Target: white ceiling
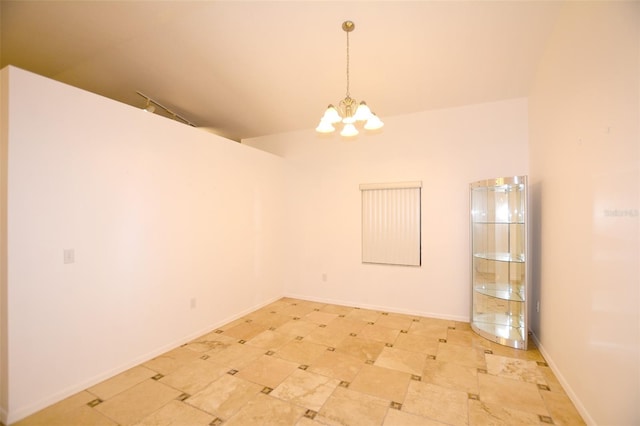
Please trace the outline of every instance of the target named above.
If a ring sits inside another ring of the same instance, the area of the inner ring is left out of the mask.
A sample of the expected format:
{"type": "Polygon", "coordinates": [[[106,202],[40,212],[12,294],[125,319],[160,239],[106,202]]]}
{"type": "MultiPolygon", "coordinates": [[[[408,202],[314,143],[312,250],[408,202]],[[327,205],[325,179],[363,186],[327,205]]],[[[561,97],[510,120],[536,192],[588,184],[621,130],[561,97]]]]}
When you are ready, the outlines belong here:
{"type": "Polygon", "coordinates": [[[346,86],[346,36],[340,25],[347,19],[354,21],[357,29],[350,35],[351,96],[364,101],[382,118],[432,109],[526,96],[547,38],[562,4],[558,1],[300,1],[0,1],[1,66],[13,65],[140,108],[146,103],[135,91],[141,91],[199,126],[235,140],[294,130],[314,128],[327,105],[344,98],[346,86]]]}

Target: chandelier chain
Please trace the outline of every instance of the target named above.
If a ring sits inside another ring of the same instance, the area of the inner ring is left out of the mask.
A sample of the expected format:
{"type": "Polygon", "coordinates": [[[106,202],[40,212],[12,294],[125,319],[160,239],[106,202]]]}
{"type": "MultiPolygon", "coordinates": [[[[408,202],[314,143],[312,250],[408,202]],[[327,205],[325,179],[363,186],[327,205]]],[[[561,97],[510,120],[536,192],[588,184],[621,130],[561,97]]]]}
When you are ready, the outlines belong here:
{"type": "Polygon", "coordinates": [[[349,62],[350,58],[349,51],[349,33],[347,30],[346,35],[347,38],[346,43],[346,83],[347,81],[346,90],[346,97],[350,98],[350,85],[349,62]]]}

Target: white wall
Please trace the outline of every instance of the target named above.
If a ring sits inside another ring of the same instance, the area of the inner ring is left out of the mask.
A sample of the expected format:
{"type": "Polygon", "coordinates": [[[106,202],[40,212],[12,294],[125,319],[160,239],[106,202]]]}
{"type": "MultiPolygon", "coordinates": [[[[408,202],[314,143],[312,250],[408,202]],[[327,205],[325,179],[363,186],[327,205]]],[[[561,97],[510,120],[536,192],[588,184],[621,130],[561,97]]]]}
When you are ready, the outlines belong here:
{"type": "Polygon", "coordinates": [[[541,302],[541,313],[534,318],[533,325],[543,351],[589,424],[622,425],[640,424],[640,389],[639,244],[640,44],[640,2],[568,2],[542,59],[530,99],[531,181],[534,191],[536,250],[535,274],[536,296],[541,302]]]}
{"type": "Polygon", "coordinates": [[[2,385],[9,391],[3,409],[11,422],[128,367],[145,360],[282,295],[282,251],[281,236],[284,198],[283,159],[184,125],[14,68],[2,70],[3,81],[8,80],[9,113],[1,127],[8,130],[8,179],[8,195],[1,203],[7,206],[8,248],[7,262],[8,312],[3,312],[3,342],[8,345],[8,359],[2,358],[2,385]],[[63,249],[75,249],[75,264],[63,264],[63,249]]]}
{"type": "Polygon", "coordinates": [[[5,95],[8,88],[8,75],[0,71],[0,421],[6,418],[8,403],[8,364],[7,329],[8,325],[7,318],[7,310],[8,306],[7,297],[7,225],[6,221],[7,209],[6,197],[7,191],[8,126],[4,124],[8,122],[8,99],[5,95]]]}
{"type": "Polygon", "coordinates": [[[528,153],[527,102],[525,98],[394,117],[382,117],[386,124],[381,134],[360,135],[357,140],[344,140],[338,135],[324,137],[310,130],[251,139],[242,142],[284,156],[287,161],[288,198],[286,291],[291,296],[447,318],[469,320],[470,309],[468,184],[475,180],[528,173],[528,153]],[[361,264],[360,183],[411,181],[422,180],[422,267],[410,267],[361,264]]]}

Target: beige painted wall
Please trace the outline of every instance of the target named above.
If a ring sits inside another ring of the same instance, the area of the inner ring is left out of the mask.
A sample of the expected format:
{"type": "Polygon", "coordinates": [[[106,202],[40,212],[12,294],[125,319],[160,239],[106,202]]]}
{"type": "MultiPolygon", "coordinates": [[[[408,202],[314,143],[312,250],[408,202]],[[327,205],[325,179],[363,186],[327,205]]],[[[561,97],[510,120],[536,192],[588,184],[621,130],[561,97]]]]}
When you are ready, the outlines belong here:
{"type": "Polygon", "coordinates": [[[559,20],[541,62],[530,99],[530,123],[531,181],[535,221],[534,229],[536,298],[541,301],[540,314],[534,316],[533,329],[547,358],[590,424],[607,425],[640,424],[640,343],[639,204],[640,176],[639,172],[640,120],[640,2],[569,2],[559,20]]]}
{"type": "Polygon", "coordinates": [[[0,419],[6,419],[7,415],[8,399],[8,363],[7,330],[8,326],[7,315],[8,302],[7,299],[7,224],[6,220],[7,210],[6,198],[7,194],[7,175],[8,139],[9,131],[8,127],[4,124],[8,122],[8,97],[6,96],[8,88],[8,74],[0,71],[0,125],[0,160],[0,201],[0,245],[0,377],[6,379],[0,379],[0,419]]]}
{"type": "Polygon", "coordinates": [[[282,276],[283,159],[155,115],[13,68],[2,70],[3,79],[8,79],[9,114],[1,129],[9,129],[8,142],[8,194],[1,204],[7,207],[8,248],[7,261],[8,312],[3,312],[3,347],[8,344],[8,359],[3,358],[2,386],[9,391],[3,409],[10,422],[199,335],[282,295],[282,276]],[[75,249],[75,263],[63,264],[63,249],[75,249]]]}
{"type": "Polygon", "coordinates": [[[382,133],[358,136],[358,140],[346,140],[337,135],[326,137],[309,130],[246,140],[242,142],[284,156],[288,168],[287,187],[288,198],[286,291],[291,296],[467,321],[470,315],[469,240],[469,182],[500,176],[525,175],[528,171],[528,154],[527,99],[515,99],[505,101],[426,112],[396,117],[383,117],[386,123],[382,133]],[[361,264],[361,208],[359,183],[422,181],[422,267],[413,267],[361,264]]]}

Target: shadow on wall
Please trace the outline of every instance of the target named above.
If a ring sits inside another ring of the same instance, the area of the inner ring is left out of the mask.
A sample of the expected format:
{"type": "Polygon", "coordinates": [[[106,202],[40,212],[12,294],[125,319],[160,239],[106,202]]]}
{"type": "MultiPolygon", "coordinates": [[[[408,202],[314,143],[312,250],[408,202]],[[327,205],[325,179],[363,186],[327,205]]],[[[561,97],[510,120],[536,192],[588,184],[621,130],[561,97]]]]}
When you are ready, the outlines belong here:
{"type": "Polygon", "coordinates": [[[529,183],[530,198],[529,201],[530,226],[529,231],[530,240],[529,245],[529,251],[531,258],[530,282],[529,325],[530,329],[540,342],[542,339],[540,328],[540,315],[541,285],[541,243],[542,215],[541,217],[542,182],[529,183]]]}

